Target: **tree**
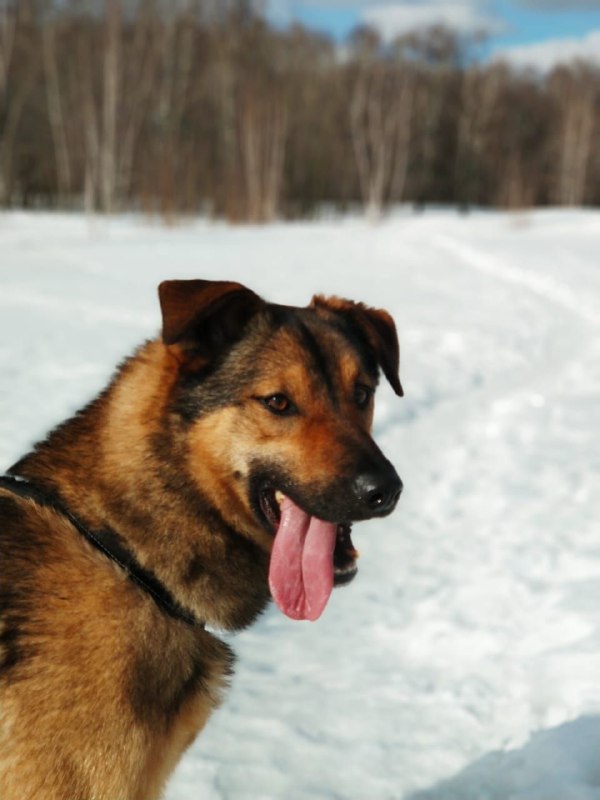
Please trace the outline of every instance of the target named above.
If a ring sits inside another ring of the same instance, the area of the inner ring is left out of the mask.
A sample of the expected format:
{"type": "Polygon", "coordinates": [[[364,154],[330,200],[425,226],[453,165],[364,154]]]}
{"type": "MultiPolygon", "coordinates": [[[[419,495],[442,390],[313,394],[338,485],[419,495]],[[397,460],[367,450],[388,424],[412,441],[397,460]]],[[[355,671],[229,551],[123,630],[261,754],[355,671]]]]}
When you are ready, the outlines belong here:
{"type": "Polygon", "coordinates": [[[550,78],[550,89],[556,103],[558,114],[558,133],[555,149],[557,164],[557,175],[555,191],[556,200],[559,204],[573,206],[580,205],[585,201],[588,187],[588,177],[593,145],[597,131],[597,104],[599,92],[599,72],[587,64],[579,62],[569,67],[559,67],[550,78]]]}
{"type": "Polygon", "coordinates": [[[26,106],[35,86],[40,66],[37,49],[34,40],[34,11],[29,2],[2,3],[0,14],[0,205],[9,204],[13,192],[16,170],[16,147],[19,128],[26,106]]]}
{"type": "Polygon", "coordinates": [[[354,150],[363,201],[369,218],[375,220],[380,217],[385,203],[392,193],[397,200],[402,199],[406,180],[410,142],[410,129],[414,92],[414,80],[408,64],[401,55],[392,58],[380,57],[381,43],[377,34],[369,29],[361,29],[354,34],[354,45],[356,61],[356,74],[350,108],[350,120],[354,150]]]}
{"type": "Polygon", "coordinates": [[[66,130],[57,53],[57,21],[49,18],[42,27],[42,49],[49,122],[52,134],[57,175],[57,191],[59,203],[69,196],[72,180],[72,172],[70,152],[66,130]]]}
{"type": "Polygon", "coordinates": [[[484,202],[486,194],[488,171],[485,156],[487,137],[502,78],[502,70],[495,66],[484,68],[473,65],[461,73],[460,103],[458,110],[456,164],[455,184],[456,198],[461,207],[467,208],[471,205],[484,202]]]}

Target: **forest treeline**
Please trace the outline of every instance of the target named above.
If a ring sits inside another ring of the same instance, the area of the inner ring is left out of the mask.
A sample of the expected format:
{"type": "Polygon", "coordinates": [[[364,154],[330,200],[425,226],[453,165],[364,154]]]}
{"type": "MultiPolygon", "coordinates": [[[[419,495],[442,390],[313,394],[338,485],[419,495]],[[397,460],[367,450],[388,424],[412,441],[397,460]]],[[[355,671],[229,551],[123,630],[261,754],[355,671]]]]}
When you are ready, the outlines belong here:
{"type": "Polygon", "coordinates": [[[298,218],[328,207],[343,209],[361,204],[374,217],[394,203],[477,205],[511,208],[552,204],[600,204],[600,71],[590,63],[572,63],[542,75],[473,60],[474,44],[441,27],[420,31],[385,44],[372,29],[357,29],[343,45],[299,26],[283,31],[270,26],[250,0],[110,0],[90,2],[71,0],[4,0],[0,12],[0,207],[78,208],[106,212],[135,209],[167,216],[201,212],[233,220],[265,221],[278,216],[298,218]]]}

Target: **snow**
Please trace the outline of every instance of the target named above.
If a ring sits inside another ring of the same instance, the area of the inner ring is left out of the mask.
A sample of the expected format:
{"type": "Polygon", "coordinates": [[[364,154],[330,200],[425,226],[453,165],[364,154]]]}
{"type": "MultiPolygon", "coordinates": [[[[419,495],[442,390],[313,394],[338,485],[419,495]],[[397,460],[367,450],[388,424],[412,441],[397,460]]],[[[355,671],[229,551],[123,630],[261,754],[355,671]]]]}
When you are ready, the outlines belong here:
{"type": "Polygon", "coordinates": [[[600,796],[600,539],[598,528],[600,460],[600,213],[558,210],[520,214],[477,213],[465,216],[437,209],[419,216],[403,210],[376,227],[354,218],[253,228],[194,222],[169,228],[133,216],[90,222],[79,216],[18,213],[0,214],[0,464],[7,467],[24,449],[103,386],[118,359],[159,328],[156,283],[168,277],[234,278],[275,301],[303,304],[316,292],[339,294],[389,309],[397,320],[401,338],[403,401],[383,385],[378,392],[376,437],[405,482],[405,492],[393,517],[356,526],[353,540],[362,553],[358,577],[349,588],[336,591],[317,624],[292,622],[273,607],[251,630],[230,638],[239,658],[229,698],[182,760],[167,790],[166,800],[315,800],[598,800],[600,796]]]}

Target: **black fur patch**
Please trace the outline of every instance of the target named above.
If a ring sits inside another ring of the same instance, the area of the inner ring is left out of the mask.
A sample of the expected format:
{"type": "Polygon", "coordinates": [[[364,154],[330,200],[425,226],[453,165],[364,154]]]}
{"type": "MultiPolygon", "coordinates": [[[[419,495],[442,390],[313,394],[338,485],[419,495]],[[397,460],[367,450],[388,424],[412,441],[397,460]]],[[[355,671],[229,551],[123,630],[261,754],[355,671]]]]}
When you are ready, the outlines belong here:
{"type": "Polygon", "coordinates": [[[204,560],[201,555],[198,554],[193,556],[188,563],[187,569],[183,576],[183,580],[186,586],[196,583],[205,572],[204,560]]]}
{"type": "Polygon", "coordinates": [[[183,372],[173,397],[172,410],[184,423],[191,424],[200,417],[227,406],[235,404],[244,387],[251,384],[256,379],[260,356],[261,336],[255,336],[248,340],[244,339],[229,350],[218,354],[205,366],[195,372],[189,373],[183,372]]]}
{"type": "Polygon", "coordinates": [[[162,646],[157,646],[158,637],[154,639],[152,647],[137,653],[133,661],[126,696],[134,714],[139,720],[157,726],[168,726],[176,717],[186,701],[199,692],[210,694],[209,680],[219,662],[224,664],[224,678],[228,678],[233,674],[234,654],[227,645],[208,634],[202,633],[196,635],[195,642],[188,642],[186,647],[181,649],[181,658],[171,658],[167,664],[164,658],[164,652],[176,654],[177,648],[169,639],[169,631],[165,626],[162,646]]]}
{"type": "Polygon", "coordinates": [[[359,357],[365,371],[376,383],[378,379],[379,372],[377,356],[371,344],[368,340],[361,326],[348,315],[341,312],[332,312],[331,325],[347,340],[349,348],[359,357]]]}
{"type": "Polygon", "coordinates": [[[300,340],[305,352],[307,352],[311,364],[316,374],[321,380],[327,391],[333,406],[337,406],[337,394],[332,376],[336,373],[331,362],[330,354],[322,347],[315,335],[305,323],[298,319],[297,328],[300,335],[300,340]]]}

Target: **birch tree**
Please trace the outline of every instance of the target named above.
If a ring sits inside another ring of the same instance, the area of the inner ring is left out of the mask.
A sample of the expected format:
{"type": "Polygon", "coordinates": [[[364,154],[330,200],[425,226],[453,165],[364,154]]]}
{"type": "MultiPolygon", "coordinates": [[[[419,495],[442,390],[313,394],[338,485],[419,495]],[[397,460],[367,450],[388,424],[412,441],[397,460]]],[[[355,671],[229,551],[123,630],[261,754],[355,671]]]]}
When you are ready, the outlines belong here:
{"type": "Polygon", "coordinates": [[[582,205],[586,198],[590,165],[594,144],[597,139],[597,119],[598,73],[582,63],[568,69],[562,68],[553,76],[552,87],[559,113],[558,138],[556,150],[558,156],[557,161],[556,200],[560,205],[575,206],[582,205]]]}
{"type": "Polygon", "coordinates": [[[350,121],[353,145],[362,198],[369,219],[376,220],[381,216],[384,205],[393,189],[394,199],[401,200],[403,196],[409,157],[410,130],[414,93],[413,74],[402,60],[389,60],[378,56],[380,43],[376,33],[363,30],[357,40],[357,71],[352,94],[350,109],[350,121]]]}

